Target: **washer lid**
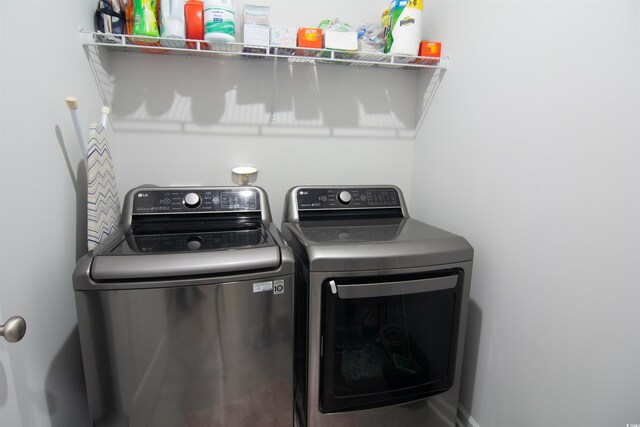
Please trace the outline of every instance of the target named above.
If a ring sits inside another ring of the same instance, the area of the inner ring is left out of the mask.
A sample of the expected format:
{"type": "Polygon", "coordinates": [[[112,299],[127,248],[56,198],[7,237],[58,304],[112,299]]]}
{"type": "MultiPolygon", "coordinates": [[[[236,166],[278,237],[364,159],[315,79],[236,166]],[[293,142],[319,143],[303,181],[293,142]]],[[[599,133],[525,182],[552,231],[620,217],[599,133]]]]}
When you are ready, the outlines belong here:
{"type": "Polygon", "coordinates": [[[409,218],[391,219],[306,221],[299,223],[283,223],[283,234],[298,254],[308,265],[309,271],[348,271],[420,267],[470,261],[473,257],[473,249],[465,239],[449,232],[409,218]]]}
{"type": "Polygon", "coordinates": [[[281,254],[278,246],[266,246],[241,249],[184,253],[169,253],[113,256],[105,255],[96,256],[93,260],[90,274],[92,279],[97,281],[108,280],[115,280],[189,276],[269,269],[276,269],[281,264],[281,254]]]}

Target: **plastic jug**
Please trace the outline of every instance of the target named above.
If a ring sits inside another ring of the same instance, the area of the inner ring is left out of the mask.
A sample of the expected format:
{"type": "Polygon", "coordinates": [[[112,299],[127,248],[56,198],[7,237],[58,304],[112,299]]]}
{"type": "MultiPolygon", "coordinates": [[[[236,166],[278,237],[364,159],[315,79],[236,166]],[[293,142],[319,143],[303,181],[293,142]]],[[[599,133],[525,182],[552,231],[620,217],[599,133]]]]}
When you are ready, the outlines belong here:
{"type": "Polygon", "coordinates": [[[132,32],[135,35],[158,37],[159,35],[156,18],[156,7],[157,5],[156,0],[133,0],[134,16],[134,20],[132,32]]]}
{"type": "MultiPolygon", "coordinates": [[[[200,0],[187,0],[184,5],[185,27],[186,38],[193,40],[204,40],[203,8],[203,2],[200,0]]],[[[197,43],[193,42],[187,42],[187,47],[192,48],[197,48],[197,43]]]]}
{"type": "Polygon", "coordinates": [[[226,42],[235,42],[235,11],[236,9],[235,0],[204,0],[204,12],[205,40],[217,42],[221,41],[226,42]]]}
{"type": "MultiPolygon", "coordinates": [[[[185,37],[184,0],[161,0],[161,5],[160,9],[161,15],[161,26],[160,31],[161,37],[165,38],[184,39],[185,37]]],[[[171,47],[184,47],[184,41],[180,40],[162,40],[161,43],[166,46],[171,47]]]]}

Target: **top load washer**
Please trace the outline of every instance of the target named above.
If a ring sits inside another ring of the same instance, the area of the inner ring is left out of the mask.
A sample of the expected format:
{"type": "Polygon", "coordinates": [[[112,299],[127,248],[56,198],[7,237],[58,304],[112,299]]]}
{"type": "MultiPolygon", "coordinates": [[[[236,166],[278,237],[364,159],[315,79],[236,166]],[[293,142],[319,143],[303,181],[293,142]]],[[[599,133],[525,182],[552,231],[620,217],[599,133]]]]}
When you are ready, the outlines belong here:
{"type": "Polygon", "coordinates": [[[74,275],[79,330],[91,416],[94,426],[155,426],[159,427],[254,426],[256,419],[264,420],[266,425],[293,426],[293,283],[294,261],[291,249],[286,246],[272,221],[266,193],[257,187],[163,187],[145,186],[133,189],[125,196],[121,228],[94,250],[79,260],[74,275]]]}
{"type": "Polygon", "coordinates": [[[297,186],[286,194],[282,233],[294,251],[297,267],[295,296],[296,318],[294,366],[296,411],[302,425],[313,427],[455,426],[473,253],[473,249],[464,238],[410,218],[400,189],[394,186],[297,186]]]}

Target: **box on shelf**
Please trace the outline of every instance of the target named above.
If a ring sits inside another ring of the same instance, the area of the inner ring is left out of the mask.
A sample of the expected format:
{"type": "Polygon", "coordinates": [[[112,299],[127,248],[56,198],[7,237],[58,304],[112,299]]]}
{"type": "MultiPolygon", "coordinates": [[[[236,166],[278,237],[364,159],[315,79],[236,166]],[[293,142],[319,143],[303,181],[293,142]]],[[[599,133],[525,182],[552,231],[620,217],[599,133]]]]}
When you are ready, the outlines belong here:
{"type": "Polygon", "coordinates": [[[244,24],[263,26],[270,27],[270,6],[262,6],[247,4],[245,4],[243,10],[244,24]]]}
{"type": "Polygon", "coordinates": [[[324,45],[326,49],[347,50],[354,51],[358,49],[358,44],[357,33],[354,31],[326,31],[324,37],[324,45]]]}
{"type": "Polygon", "coordinates": [[[243,9],[244,27],[244,52],[263,53],[267,53],[267,48],[270,42],[269,38],[270,34],[270,7],[247,4],[245,4],[243,9]]]}
{"type": "Polygon", "coordinates": [[[246,24],[244,26],[244,45],[268,46],[270,42],[270,27],[267,26],[246,24]]]}
{"type": "Polygon", "coordinates": [[[425,57],[439,58],[441,55],[441,43],[439,42],[422,41],[420,44],[418,56],[425,57]]]}
{"type": "Polygon", "coordinates": [[[297,34],[297,46],[304,48],[314,48],[319,49],[323,48],[323,31],[319,28],[299,28],[297,34]]]}
{"type": "MultiPolygon", "coordinates": [[[[278,26],[270,26],[270,45],[273,47],[278,47],[277,52],[278,54],[291,55],[295,51],[292,49],[283,49],[288,48],[296,47],[297,43],[297,36],[298,28],[294,27],[278,26]]],[[[272,53],[275,53],[275,49],[272,48],[272,53]]]]}

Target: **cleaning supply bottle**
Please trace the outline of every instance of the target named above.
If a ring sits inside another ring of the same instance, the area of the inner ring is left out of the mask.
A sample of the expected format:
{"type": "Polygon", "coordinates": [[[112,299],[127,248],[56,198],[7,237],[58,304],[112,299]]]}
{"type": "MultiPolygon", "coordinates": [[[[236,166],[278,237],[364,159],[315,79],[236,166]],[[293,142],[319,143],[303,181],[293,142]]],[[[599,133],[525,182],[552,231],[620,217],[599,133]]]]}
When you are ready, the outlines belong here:
{"type": "Polygon", "coordinates": [[[133,33],[134,11],[133,4],[133,0],[124,0],[125,2],[125,9],[126,25],[125,23],[126,30],[126,34],[128,35],[132,35],[133,33]]]}
{"type": "Polygon", "coordinates": [[[159,35],[156,18],[156,7],[157,5],[156,0],[133,0],[134,16],[134,20],[132,32],[135,35],[158,37],[159,35]]]}
{"type": "Polygon", "coordinates": [[[221,41],[226,42],[235,42],[235,0],[204,0],[204,24],[205,40],[217,42],[221,41]]]}
{"type": "MultiPolygon", "coordinates": [[[[161,20],[160,34],[162,38],[185,39],[185,21],[184,10],[185,0],[161,0],[160,10],[161,20]]],[[[184,40],[162,40],[161,42],[164,46],[171,47],[184,47],[184,40]]]]}
{"type": "MultiPolygon", "coordinates": [[[[184,7],[185,25],[185,31],[186,39],[193,40],[204,40],[203,0],[186,0],[184,7]]],[[[193,49],[197,48],[197,43],[191,41],[187,43],[187,47],[193,49]]]]}
{"type": "Polygon", "coordinates": [[[416,56],[418,54],[419,46],[422,36],[422,20],[423,0],[392,0],[390,8],[390,29],[385,42],[385,51],[394,54],[412,55],[416,56]]]}

